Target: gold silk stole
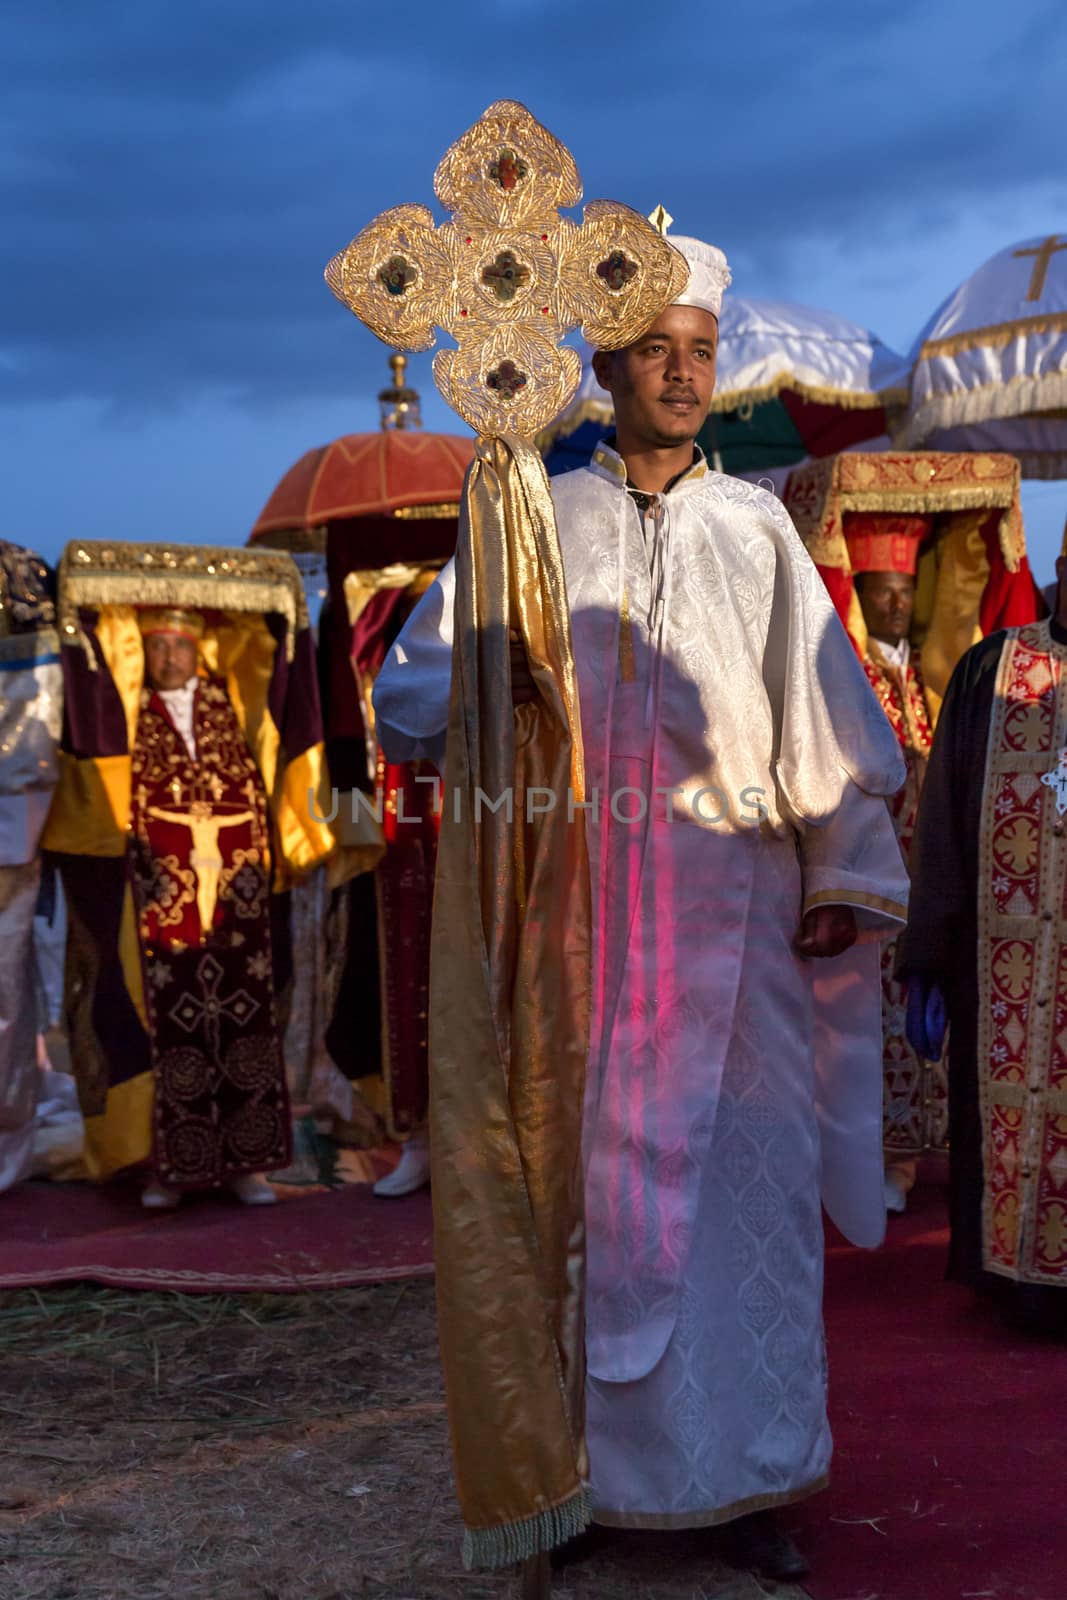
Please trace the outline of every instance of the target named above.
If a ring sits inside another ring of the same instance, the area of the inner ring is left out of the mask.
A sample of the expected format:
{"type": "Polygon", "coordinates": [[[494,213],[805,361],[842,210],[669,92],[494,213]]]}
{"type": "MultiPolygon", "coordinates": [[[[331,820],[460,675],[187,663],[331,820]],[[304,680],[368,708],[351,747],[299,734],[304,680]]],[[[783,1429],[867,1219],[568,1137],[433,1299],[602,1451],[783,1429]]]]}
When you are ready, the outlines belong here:
{"type": "Polygon", "coordinates": [[[983,1138],[983,1263],[987,1270],[1018,1281],[1067,1287],[1067,805],[1067,783],[1059,787],[1060,755],[1067,747],[1067,650],[1053,642],[1046,622],[1009,632],[999,666],[988,742],[979,839],[978,924],[978,1067],[983,1138]]]}
{"type": "Polygon", "coordinates": [[[589,1520],[584,1423],[584,1233],[580,1152],[588,1031],[590,944],[589,878],[583,812],[568,807],[568,792],[584,800],[582,746],[563,570],[548,481],[538,454],[513,437],[479,439],[468,482],[459,535],[450,712],[431,942],[430,1115],[439,1325],[467,1566],[497,1567],[535,1555],[579,1532],[589,1520]],[[510,690],[508,624],[520,632],[541,698],[514,710],[510,690]],[[556,808],[539,815],[525,796],[537,788],[556,795],[556,808]]]}

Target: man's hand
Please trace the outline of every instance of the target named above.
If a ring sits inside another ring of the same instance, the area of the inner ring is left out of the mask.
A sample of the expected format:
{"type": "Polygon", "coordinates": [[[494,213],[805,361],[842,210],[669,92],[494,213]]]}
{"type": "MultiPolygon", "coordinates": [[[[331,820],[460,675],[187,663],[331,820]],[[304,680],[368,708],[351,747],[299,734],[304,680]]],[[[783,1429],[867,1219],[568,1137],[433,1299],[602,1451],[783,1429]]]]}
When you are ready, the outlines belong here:
{"type": "Polygon", "coordinates": [[[537,701],[539,697],[520,635],[515,629],[509,629],[511,688],[513,704],[517,706],[537,701]]]}
{"type": "Polygon", "coordinates": [[[948,1022],[947,1008],[942,988],[930,974],[919,973],[909,976],[907,983],[906,1016],[906,1037],[919,1056],[932,1061],[938,1061],[942,1058],[948,1022]]]}
{"type": "Polygon", "coordinates": [[[804,915],[799,933],[794,942],[794,948],[800,956],[807,958],[829,958],[841,954],[855,943],[857,934],[855,915],[851,906],[828,904],[810,908],[804,915]]]}

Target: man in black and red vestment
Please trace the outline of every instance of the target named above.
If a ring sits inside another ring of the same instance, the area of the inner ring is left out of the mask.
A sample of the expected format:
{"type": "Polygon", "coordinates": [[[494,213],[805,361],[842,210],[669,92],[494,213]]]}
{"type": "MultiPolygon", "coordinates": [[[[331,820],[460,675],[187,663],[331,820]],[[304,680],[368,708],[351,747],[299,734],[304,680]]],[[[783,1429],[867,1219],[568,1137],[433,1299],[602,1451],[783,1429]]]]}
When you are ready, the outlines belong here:
{"type": "Polygon", "coordinates": [[[993,634],[966,651],[948,685],[926,775],[912,855],[913,885],[909,924],[900,942],[899,972],[909,981],[908,1031],[916,1050],[932,1058],[940,1053],[946,1011],[952,1030],[949,1113],[952,1236],[949,1275],[994,1295],[1030,1324],[1067,1332],[1067,900],[1067,558],[1057,562],[1058,604],[1054,618],[993,634]]]}

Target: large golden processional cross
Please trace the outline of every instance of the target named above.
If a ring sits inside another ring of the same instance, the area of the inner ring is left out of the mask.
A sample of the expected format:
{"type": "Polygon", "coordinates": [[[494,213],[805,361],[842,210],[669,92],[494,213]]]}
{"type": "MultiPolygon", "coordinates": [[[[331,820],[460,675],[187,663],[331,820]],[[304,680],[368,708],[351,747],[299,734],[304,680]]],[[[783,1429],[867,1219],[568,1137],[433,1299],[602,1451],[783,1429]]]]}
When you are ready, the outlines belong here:
{"type": "Polygon", "coordinates": [[[436,384],[449,405],[479,434],[531,437],[562,410],[581,381],[581,360],[576,350],[558,347],[563,336],[577,327],[594,347],[616,350],[633,341],[684,289],[689,272],[685,259],[638,213],[614,202],[591,201],[580,224],[560,216],[558,208],[578,205],[583,190],[570,152],[518,102],[498,101],[445,154],[434,175],[434,192],[453,217],[439,227],[423,205],[403,205],[384,212],[327,265],[326,279],[334,293],[385,343],[415,352],[433,347],[437,326],[455,338],[458,349],[439,351],[432,363],[436,384]]]}

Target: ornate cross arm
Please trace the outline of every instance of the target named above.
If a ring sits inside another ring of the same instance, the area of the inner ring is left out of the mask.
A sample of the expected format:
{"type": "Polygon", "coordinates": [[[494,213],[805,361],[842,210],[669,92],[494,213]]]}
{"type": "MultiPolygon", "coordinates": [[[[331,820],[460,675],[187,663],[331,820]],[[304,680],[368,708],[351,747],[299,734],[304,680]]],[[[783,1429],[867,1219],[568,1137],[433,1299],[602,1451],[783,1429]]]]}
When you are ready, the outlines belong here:
{"type": "Polygon", "coordinates": [[[641,216],[624,205],[591,201],[580,224],[559,215],[559,208],[576,206],[583,193],[575,164],[568,150],[518,102],[498,101],[447,151],[434,176],[435,193],[453,216],[439,227],[426,207],[405,204],[381,214],[327,265],[326,279],[334,293],[385,343],[408,350],[432,348],[437,326],[453,337],[458,348],[438,351],[432,368],[445,401],[479,434],[533,436],[563,409],[580,382],[581,362],[576,350],[558,347],[565,334],[579,327],[592,345],[612,350],[632,342],[685,288],[689,269],[684,257],[641,216]]]}

